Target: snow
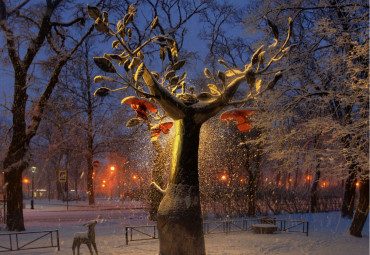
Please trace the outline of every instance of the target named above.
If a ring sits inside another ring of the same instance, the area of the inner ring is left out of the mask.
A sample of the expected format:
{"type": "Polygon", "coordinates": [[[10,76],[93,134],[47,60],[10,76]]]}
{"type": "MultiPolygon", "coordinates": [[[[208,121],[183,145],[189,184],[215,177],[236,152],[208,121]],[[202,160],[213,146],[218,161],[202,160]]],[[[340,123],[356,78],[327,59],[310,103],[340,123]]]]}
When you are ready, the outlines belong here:
{"type": "MultiPolygon", "coordinates": [[[[148,213],[143,209],[145,205],[137,201],[97,200],[97,205],[92,208],[84,202],[70,202],[69,211],[66,210],[66,204],[52,199],[50,203],[46,200],[35,200],[35,210],[29,209],[29,201],[26,201],[26,208],[24,212],[26,231],[51,230],[59,229],[61,251],[51,248],[20,251],[13,253],[32,255],[36,254],[45,255],[54,254],[63,255],[72,254],[71,248],[74,233],[88,230],[81,225],[93,219],[98,219],[98,223],[95,228],[97,247],[100,255],[107,255],[126,254],[145,255],[158,253],[159,240],[147,240],[125,243],[125,226],[140,225],[150,225],[155,224],[148,220],[148,213]]],[[[258,255],[263,254],[308,255],[312,254],[323,255],[365,255],[369,254],[369,219],[363,230],[363,238],[358,238],[348,235],[348,229],[352,220],[340,218],[340,212],[329,212],[327,213],[305,214],[289,214],[274,216],[279,219],[309,220],[309,236],[302,233],[295,233],[257,234],[250,232],[239,232],[224,234],[214,234],[206,235],[205,239],[207,255],[258,255]]],[[[89,254],[87,246],[81,245],[81,255],[89,254]]],[[[0,233],[7,233],[2,226],[0,233]]],[[[0,246],[4,242],[4,238],[0,238],[0,246]]]]}

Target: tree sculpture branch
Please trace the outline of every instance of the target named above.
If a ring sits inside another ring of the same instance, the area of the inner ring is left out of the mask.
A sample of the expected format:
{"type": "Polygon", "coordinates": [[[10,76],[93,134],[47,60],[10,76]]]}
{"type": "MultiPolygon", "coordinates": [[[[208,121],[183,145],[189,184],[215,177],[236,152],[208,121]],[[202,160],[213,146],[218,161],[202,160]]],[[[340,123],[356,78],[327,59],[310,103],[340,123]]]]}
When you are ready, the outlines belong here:
{"type": "MultiPolygon", "coordinates": [[[[131,85],[129,79],[125,82],[140,96],[151,98],[162,107],[168,116],[175,120],[181,119],[186,116],[193,115],[196,122],[200,124],[215,115],[225,107],[231,104],[236,104],[231,101],[239,87],[243,82],[247,82],[251,92],[246,100],[237,102],[244,103],[261,95],[266,91],[272,89],[277,82],[282,76],[281,72],[277,72],[274,77],[263,90],[261,87],[261,80],[256,77],[265,73],[270,67],[272,63],[281,59],[289,50],[292,46],[286,47],[292,32],[292,19],[289,19],[289,28],[287,36],[283,44],[271,58],[266,66],[262,70],[258,70],[263,66],[265,59],[265,51],[263,51],[264,45],[257,49],[253,55],[249,64],[245,66],[244,70],[232,69],[223,59],[218,62],[229,70],[225,72],[219,71],[217,75],[218,79],[222,85],[221,91],[215,83],[209,85],[212,94],[205,92],[198,95],[186,92],[186,84],[184,80],[186,77],[186,73],[180,78],[176,75],[176,71],[180,69],[183,61],[178,61],[178,46],[176,41],[166,35],[161,34],[153,37],[150,36],[146,41],[138,45],[136,49],[131,49],[128,42],[131,40],[131,29],[129,25],[133,21],[136,10],[135,6],[130,6],[127,13],[124,18],[117,23],[117,32],[109,27],[108,14],[93,6],[88,6],[88,10],[89,16],[95,20],[95,28],[99,31],[117,39],[112,45],[115,48],[121,45],[124,51],[120,55],[110,54],[105,54],[103,58],[95,58],[95,62],[103,71],[117,74],[121,79],[126,80],[122,75],[118,73],[111,61],[115,61],[124,66],[128,76],[134,76],[135,86],[131,85]],[[152,43],[157,43],[161,48],[160,53],[160,57],[163,63],[168,51],[169,59],[169,64],[163,75],[162,81],[159,82],[160,77],[148,69],[144,62],[144,56],[142,52],[146,46],[152,43]],[[139,84],[142,84],[142,79],[150,93],[145,92],[139,84]],[[175,93],[178,88],[182,88],[181,93],[175,93]]],[[[151,25],[151,33],[157,25],[163,33],[164,31],[159,22],[157,15],[151,25]]],[[[208,69],[205,69],[205,74],[208,78],[217,83],[215,79],[208,69]]],[[[109,78],[110,82],[116,80],[109,78]]]]}

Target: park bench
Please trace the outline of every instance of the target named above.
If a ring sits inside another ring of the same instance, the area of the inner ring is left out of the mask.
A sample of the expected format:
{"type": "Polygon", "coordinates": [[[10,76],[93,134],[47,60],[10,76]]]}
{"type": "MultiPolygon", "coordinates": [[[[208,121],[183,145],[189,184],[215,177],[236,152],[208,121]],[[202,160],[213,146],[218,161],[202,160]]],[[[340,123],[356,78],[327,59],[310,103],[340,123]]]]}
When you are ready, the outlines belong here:
{"type": "Polygon", "coordinates": [[[254,233],[259,234],[271,234],[275,233],[278,229],[278,228],[275,224],[267,223],[261,223],[259,224],[254,224],[253,223],[252,228],[254,232],[254,233]]]}

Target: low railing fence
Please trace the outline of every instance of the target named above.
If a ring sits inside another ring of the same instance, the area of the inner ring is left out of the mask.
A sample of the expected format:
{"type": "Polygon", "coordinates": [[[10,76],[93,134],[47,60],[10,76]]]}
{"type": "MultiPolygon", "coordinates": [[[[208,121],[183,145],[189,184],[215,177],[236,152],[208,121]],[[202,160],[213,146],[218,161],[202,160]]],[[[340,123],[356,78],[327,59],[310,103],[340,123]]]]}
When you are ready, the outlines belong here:
{"type": "Polygon", "coordinates": [[[142,225],[140,226],[126,226],[125,228],[125,232],[126,244],[127,246],[129,241],[138,241],[143,240],[158,239],[158,233],[157,226],[155,225],[142,225]]]}
{"type": "Polygon", "coordinates": [[[20,232],[4,233],[0,233],[0,252],[4,252],[24,250],[34,249],[49,248],[56,247],[60,252],[59,235],[59,230],[48,230],[46,231],[20,232]]]}
{"type": "MultiPolygon", "coordinates": [[[[289,220],[270,218],[261,218],[257,219],[249,219],[231,220],[231,219],[219,221],[203,221],[203,230],[205,235],[210,234],[228,233],[235,232],[248,231],[252,231],[252,225],[260,223],[268,223],[272,224],[277,225],[278,231],[285,232],[292,232],[305,233],[308,237],[309,226],[309,222],[300,220],[289,220]]],[[[126,246],[131,241],[150,240],[159,238],[158,230],[156,225],[143,225],[141,226],[126,226],[125,229],[126,246]]]]}

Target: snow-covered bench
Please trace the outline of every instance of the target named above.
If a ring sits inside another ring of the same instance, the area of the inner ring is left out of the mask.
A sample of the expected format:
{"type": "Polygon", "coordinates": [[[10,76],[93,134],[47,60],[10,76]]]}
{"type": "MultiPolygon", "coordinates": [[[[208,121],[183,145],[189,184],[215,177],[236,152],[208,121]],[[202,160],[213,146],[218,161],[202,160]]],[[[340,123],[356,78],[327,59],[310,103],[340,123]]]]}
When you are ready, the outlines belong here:
{"type": "Polygon", "coordinates": [[[278,227],[274,224],[266,223],[263,223],[259,224],[253,224],[252,227],[253,231],[257,234],[272,234],[278,230],[278,227]]]}

